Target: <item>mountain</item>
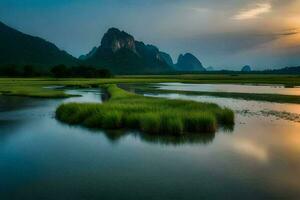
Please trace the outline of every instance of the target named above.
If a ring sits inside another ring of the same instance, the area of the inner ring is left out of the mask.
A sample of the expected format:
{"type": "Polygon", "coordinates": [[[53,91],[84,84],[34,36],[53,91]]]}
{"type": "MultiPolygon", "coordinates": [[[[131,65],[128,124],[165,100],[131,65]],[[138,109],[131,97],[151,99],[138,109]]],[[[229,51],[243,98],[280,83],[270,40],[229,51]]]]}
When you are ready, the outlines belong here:
{"type": "Polygon", "coordinates": [[[195,56],[190,53],[187,53],[183,55],[181,53],[178,59],[176,66],[176,69],[180,71],[206,71],[202,64],[195,56]]]}
{"type": "Polygon", "coordinates": [[[250,66],[248,65],[244,66],[241,70],[243,72],[251,72],[252,70],[250,66]]]}
{"type": "Polygon", "coordinates": [[[270,70],[266,70],[264,71],[265,73],[280,74],[300,74],[300,66],[296,67],[287,67],[279,69],[270,70]]]}
{"type": "Polygon", "coordinates": [[[170,66],[174,67],[174,64],[171,56],[168,54],[164,52],[161,52],[159,53],[161,58],[170,66]]]}
{"type": "Polygon", "coordinates": [[[77,59],[81,60],[85,60],[93,56],[97,50],[97,47],[94,47],[88,54],[79,56],[79,58],[77,59]]]}
{"type": "Polygon", "coordinates": [[[38,37],[34,37],[23,33],[12,28],[0,22],[0,65],[14,64],[17,65],[26,65],[51,66],[61,64],[72,65],[76,65],[78,61],[73,57],[64,51],[61,50],[53,44],[45,40],[38,37]]]}
{"type": "Polygon", "coordinates": [[[0,22],[0,66],[11,65],[32,65],[46,68],[39,68],[44,71],[56,65],[63,64],[67,66],[85,65],[89,65],[100,68],[105,68],[116,74],[138,74],[165,73],[174,71],[176,69],[182,71],[205,71],[201,63],[196,57],[191,54],[180,55],[178,59],[178,63],[175,65],[170,55],[167,53],[161,51],[156,46],[147,44],[140,41],[136,41],[133,36],[116,28],[110,28],[104,35],[99,46],[92,49],[88,54],[75,58],[66,52],[61,50],[52,43],[41,38],[32,36],[21,32],[10,27],[0,22]]]}
{"type": "Polygon", "coordinates": [[[104,35],[101,41],[101,45],[96,49],[92,56],[89,57],[84,61],[88,64],[97,66],[111,70],[113,73],[122,74],[156,73],[163,72],[172,71],[172,67],[168,64],[163,52],[160,52],[158,48],[152,45],[147,45],[142,42],[134,40],[134,37],[127,33],[116,28],[110,28],[104,35]]]}
{"type": "Polygon", "coordinates": [[[206,68],[206,71],[215,71],[215,69],[211,66],[210,66],[206,68]]]}

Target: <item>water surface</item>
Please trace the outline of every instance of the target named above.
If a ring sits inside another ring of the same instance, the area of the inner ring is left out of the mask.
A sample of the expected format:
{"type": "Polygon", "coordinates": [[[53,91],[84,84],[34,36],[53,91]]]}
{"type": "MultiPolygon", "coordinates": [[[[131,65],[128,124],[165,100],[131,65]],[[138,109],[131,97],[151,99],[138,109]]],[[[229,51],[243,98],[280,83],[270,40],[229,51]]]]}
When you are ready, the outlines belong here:
{"type": "Polygon", "coordinates": [[[101,102],[101,92],[96,88],[86,90],[72,90],[67,93],[84,95],[64,100],[44,100],[20,97],[10,97],[0,96],[0,199],[63,199],[176,199],[238,199],[260,199],[281,198],[300,199],[300,123],[282,119],[272,116],[253,114],[265,109],[270,110],[288,110],[292,112],[300,113],[300,105],[263,103],[259,102],[218,98],[171,94],[159,95],[165,98],[191,99],[197,101],[209,101],[219,103],[223,106],[231,107],[236,113],[236,124],[232,132],[220,130],[215,134],[174,137],[162,137],[143,134],[136,131],[115,131],[91,130],[76,126],[71,126],[60,123],[54,117],[55,108],[62,102],[101,102]]]}
{"type": "Polygon", "coordinates": [[[159,84],[153,84],[159,89],[166,90],[193,91],[214,92],[226,92],[247,93],[269,94],[298,95],[296,96],[300,95],[300,87],[288,88],[286,88],[282,85],[253,85],[247,84],[243,85],[237,84],[196,84],[174,83],[161,83],[159,84]]]}

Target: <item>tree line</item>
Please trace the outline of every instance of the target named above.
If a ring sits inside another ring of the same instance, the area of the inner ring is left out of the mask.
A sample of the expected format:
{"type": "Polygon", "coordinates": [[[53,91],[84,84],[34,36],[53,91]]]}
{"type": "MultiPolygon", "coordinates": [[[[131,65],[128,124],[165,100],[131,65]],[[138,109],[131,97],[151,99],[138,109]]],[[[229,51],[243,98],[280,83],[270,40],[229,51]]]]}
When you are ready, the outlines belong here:
{"type": "Polygon", "coordinates": [[[101,69],[91,66],[86,66],[84,65],[69,67],[65,65],[57,65],[47,70],[43,71],[41,69],[31,65],[18,66],[16,65],[8,65],[0,67],[0,76],[5,77],[30,77],[49,76],[57,78],[70,78],[74,77],[91,78],[108,78],[112,77],[112,75],[110,71],[106,69],[101,69]]]}

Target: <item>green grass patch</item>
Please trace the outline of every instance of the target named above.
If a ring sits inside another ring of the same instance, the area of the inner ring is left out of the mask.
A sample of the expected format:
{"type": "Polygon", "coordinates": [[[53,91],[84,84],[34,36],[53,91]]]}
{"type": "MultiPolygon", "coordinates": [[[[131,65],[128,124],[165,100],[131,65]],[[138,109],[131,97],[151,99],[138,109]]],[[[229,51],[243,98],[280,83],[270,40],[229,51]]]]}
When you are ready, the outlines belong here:
{"type": "Polygon", "coordinates": [[[288,86],[300,86],[300,75],[260,75],[262,74],[240,75],[236,74],[235,76],[224,74],[185,74],[181,75],[156,75],[134,76],[116,76],[113,78],[96,79],[90,78],[58,78],[60,79],[52,78],[0,78],[0,94],[5,95],[25,96],[32,97],[55,98],[62,98],[71,96],[61,91],[43,88],[46,86],[52,86],[54,85],[70,87],[82,87],[80,88],[95,87],[105,84],[118,84],[125,83],[123,84],[136,83],[142,84],[155,83],[171,82],[190,83],[196,83],[215,84],[219,83],[244,84],[280,84],[288,86]]]}
{"type": "Polygon", "coordinates": [[[56,90],[44,88],[39,86],[22,86],[18,85],[10,86],[9,85],[4,87],[0,85],[0,93],[1,95],[14,96],[35,97],[33,98],[64,98],[77,96],[78,95],[73,95],[67,94],[60,90],[56,90]]]}
{"type": "Polygon", "coordinates": [[[172,100],[160,98],[146,97],[128,92],[113,84],[106,86],[106,89],[111,98],[102,104],[92,103],[73,103],[63,104],[58,107],[56,111],[56,117],[61,121],[70,124],[79,124],[93,128],[116,129],[137,129],[147,133],[156,134],[182,134],[190,132],[205,133],[213,133],[217,130],[219,126],[229,126],[234,124],[234,113],[230,109],[222,108],[215,104],[211,103],[201,103],[192,101],[178,100],[172,100]]]}

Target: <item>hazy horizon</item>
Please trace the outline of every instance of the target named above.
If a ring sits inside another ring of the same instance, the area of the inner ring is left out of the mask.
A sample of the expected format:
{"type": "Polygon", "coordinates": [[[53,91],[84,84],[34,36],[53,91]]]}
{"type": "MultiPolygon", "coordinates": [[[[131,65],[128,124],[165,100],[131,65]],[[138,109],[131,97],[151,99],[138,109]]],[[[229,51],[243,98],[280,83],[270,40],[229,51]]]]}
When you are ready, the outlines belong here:
{"type": "Polygon", "coordinates": [[[122,1],[118,0],[76,0],[72,1],[64,0],[25,0],[21,2],[17,0],[1,0],[0,5],[0,21],[25,33],[41,37],[56,44],[60,48],[77,57],[88,52],[95,46],[99,46],[103,34],[111,27],[115,27],[130,33],[137,40],[158,46],[161,50],[170,53],[175,63],[179,54],[189,52],[194,54],[206,67],[211,66],[226,69],[239,69],[244,65],[250,65],[257,70],[269,68],[277,68],[300,65],[300,0],[241,0],[230,0],[226,1],[218,0],[150,0],[143,3],[137,0],[122,1]]]}

